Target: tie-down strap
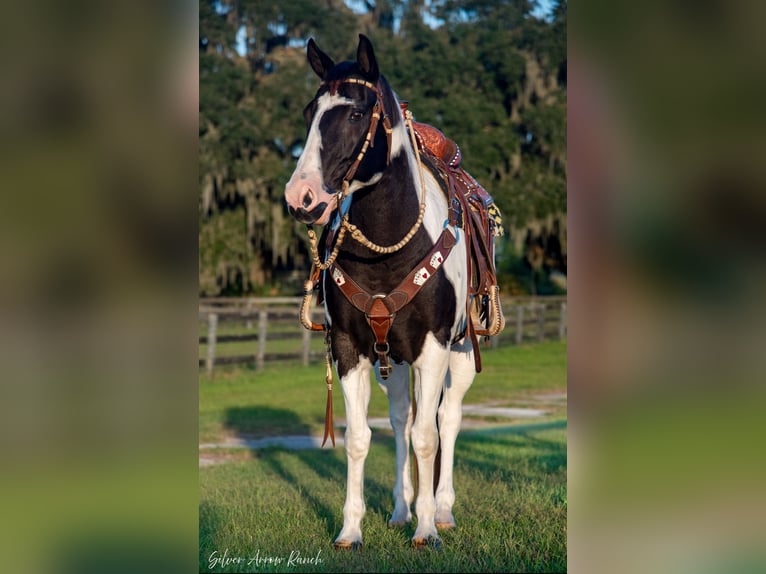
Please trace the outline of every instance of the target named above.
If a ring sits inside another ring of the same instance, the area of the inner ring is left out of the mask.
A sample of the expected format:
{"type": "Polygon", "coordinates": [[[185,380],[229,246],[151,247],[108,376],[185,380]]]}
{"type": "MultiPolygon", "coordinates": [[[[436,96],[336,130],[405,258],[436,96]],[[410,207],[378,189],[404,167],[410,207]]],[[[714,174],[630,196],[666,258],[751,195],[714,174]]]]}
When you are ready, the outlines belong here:
{"type": "Polygon", "coordinates": [[[375,337],[374,349],[379,359],[379,371],[382,378],[386,379],[390,375],[391,369],[389,358],[389,345],[387,338],[397,312],[413,299],[424,285],[431,278],[446,259],[457,241],[456,235],[446,226],[434,245],[402,282],[388,294],[370,294],[356,283],[335,261],[328,270],[332,280],[351,304],[364,313],[367,321],[375,337]]]}

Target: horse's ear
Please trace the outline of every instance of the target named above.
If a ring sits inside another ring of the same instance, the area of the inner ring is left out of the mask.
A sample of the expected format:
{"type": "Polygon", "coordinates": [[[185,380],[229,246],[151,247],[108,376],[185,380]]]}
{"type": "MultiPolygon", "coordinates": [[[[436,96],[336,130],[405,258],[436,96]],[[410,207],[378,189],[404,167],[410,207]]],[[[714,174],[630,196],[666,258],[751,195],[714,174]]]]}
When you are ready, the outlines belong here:
{"type": "Polygon", "coordinates": [[[336,65],[333,60],[319,48],[313,38],[308,40],[307,51],[307,56],[310,66],[321,79],[324,79],[328,71],[336,65]]]}
{"type": "Polygon", "coordinates": [[[369,81],[373,82],[377,82],[379,75],[379,69],[372,45],[369,39],[364,34],[359,34],[359,42],[357,50],[357,63],[360,68],[369,81]]]}

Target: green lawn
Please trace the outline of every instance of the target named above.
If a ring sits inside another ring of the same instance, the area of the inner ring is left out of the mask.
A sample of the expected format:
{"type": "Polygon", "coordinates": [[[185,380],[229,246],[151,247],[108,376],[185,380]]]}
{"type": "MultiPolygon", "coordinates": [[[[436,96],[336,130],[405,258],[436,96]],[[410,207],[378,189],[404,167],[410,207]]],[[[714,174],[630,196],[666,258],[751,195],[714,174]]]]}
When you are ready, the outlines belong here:
{"type": "MultiPolygon", "coordinates": [[[[386,524],[393,507],[394,444],[390,431],[373,429],[373,441],[366,464],[365,483],[366,514],[363,525],[364,549],[357,553],[333,550],[332,542],[342,526],[342,510],[345,494],[345,454],[342,448],[298,451],[276,449],[236,451],[230,462],[200,469],[200,572],[558,572],[566,570],[566,414],[564,406],[543,419],[476,430],[463,430],[457,439],[454,481],[456,492],[454,512],[459,528],[442,534],[442,551],[414,550],[409,542],[415,528],[389,529],[386,524]]],[[[250,369],[217,370],[214,380],[200,377],[200,441],[235,435],[321,434],[324,414],[323,366],[270,368],[257,375],[250,369]]],[[[558,342],[483,351],[484,368],[466,398],[466,403],[512,404],[536,394],[566,391],[566,344],[558,342]]],[[[381,390],[373,388],[370,416],[387,416],[387,406],[381,390]]],[[[343,416],[343,401],[339,391],[334,399],[337,416],[343,416]]]]}
{"type": "MultiPolygon", "coordinates": [[[[255,437],[313,433],[321,435],[324,427],[325,400],[324,365],[319,363],[307,367],[267,364],[261,374],[250,368],[217,368],[211,378],[201,372],[199,390],[199,430],[201,442],[209,442],[236,435],[255,437]]],[[[464,401],[468,404],[492,402],[498,406],[510,406],[530,394],[548,392],[566,392],[566,342],[554,342],[482,350],[483,370],[476,378],[464,401]]],[[[382,391],[373,383],[369,412],[370,417],[388,417],[388,403],[382,391]]],[[[340,385],[336,383],[334,394],[334,413],[343,417],[344,407],[340,385]]],[[[554,416],[565,417],[565,413],[555,411],[554,416]]]]}

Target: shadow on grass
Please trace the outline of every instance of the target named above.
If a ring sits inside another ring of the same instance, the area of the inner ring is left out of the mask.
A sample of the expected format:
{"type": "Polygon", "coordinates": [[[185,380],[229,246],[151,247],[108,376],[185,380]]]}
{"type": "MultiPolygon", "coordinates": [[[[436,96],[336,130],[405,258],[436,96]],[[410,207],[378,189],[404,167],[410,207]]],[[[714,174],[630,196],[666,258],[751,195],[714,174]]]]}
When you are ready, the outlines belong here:
{"type": "Polygon", "coordinates": [[[224,421],[225,428],[232,430],[241,438],[249,438],[270,436],[307,435],[310,429],[309,425],[305,424],[297,414],[287,409],[279,409],[263,406],[249,406],[247,407],[231,407],[226,409],[224,421]]]}
{"type": "MultiPolygon", "coordinates": [[[[264,449],[252,449],[250,453],[303,498],[315,509],[317,518],[323,523],[328,535],[334,538],[342,527],[342,514],[337,511],[338,506],[342,507],[345,497],[347,467],[343,447],[335,448],[293,450],[281,447],[271,447],[264,449]],[[337,503],[328,501],[328,493],[337,493],[340,488],[337,503]],[[338,449],[343,455],[338,457],[338,449]]],[[[268,436],[310,435],[310,426],[302,421],[301,417],[293,411],[262,406],[228,408],[225,413],[224,426],[243,439],[268,436]]],[[[390,472],[385,478],[390,479],[390,488],[366,475],[364,481],[365,503],[369,511],[388,516],[393,510],[392,492],[395,476],[395,446],[393,437],[373,431],[372,442],[385,445],[392,454],[390,472]]],[[[340,434],[336,428],[336,438],[340,434]]]]}
{"type": "Polygon", "coordinates": [[[554,473],[566,468],[567,462],[566,444],[559,441],[547,440],[534,435],[541,431],[556,429],[566,429],[567,421],[553,421],[523,425],[496,427],[466,431],[462,431],[457,437],[455,462],[478,470],[487,477],[496,474],[508,480],[521,478],[538,479],[540,475],[554,473]],[[501,446],[508,457],[498,456],[497,446],[501,446]],[[529,465],[519,464],[519,456],[528,461],[529,465]],[[534,449],[534,454],[528,453],[528,449],[534,449]]]}

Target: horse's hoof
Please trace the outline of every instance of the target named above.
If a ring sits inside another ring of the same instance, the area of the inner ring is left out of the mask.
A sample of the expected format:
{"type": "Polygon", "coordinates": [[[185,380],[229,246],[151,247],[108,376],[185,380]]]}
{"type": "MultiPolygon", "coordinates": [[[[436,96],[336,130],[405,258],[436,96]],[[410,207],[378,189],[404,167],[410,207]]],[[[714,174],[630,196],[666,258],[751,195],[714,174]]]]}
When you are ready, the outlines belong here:
{"type": "Polygon", "coordinates": [[[436,526],[437,530],[441,530],[442,531],[454,529],[456,527],[456,523],[453,521],[449,522],[436,522],[436,526]]]}
{"type": "Polygon", "coordinates": [[[388,523],[388,527],[391,528],[403,528],[412,521],[410,520],[400,520],[402,521],[389,520],[388,523]]]}
{"type": "Polygon", "coordinates": [[[355,552],[361,551],[364,544],[360,541],[334,541],[334,550],[349,550],[355,552]]]}
{"type": "Polygon", "coordinates": [[[426,538],[413,538],[413,546],[417,549],[426,549],[426,548],[438,551],[442,550],[441,549],[441,539],[438,537],[430,536],[426,538]]]}

